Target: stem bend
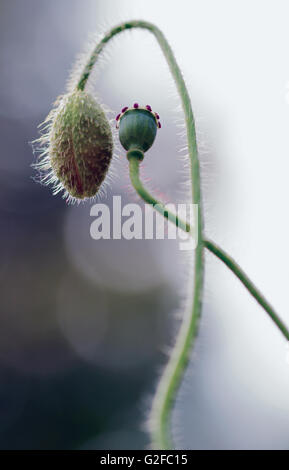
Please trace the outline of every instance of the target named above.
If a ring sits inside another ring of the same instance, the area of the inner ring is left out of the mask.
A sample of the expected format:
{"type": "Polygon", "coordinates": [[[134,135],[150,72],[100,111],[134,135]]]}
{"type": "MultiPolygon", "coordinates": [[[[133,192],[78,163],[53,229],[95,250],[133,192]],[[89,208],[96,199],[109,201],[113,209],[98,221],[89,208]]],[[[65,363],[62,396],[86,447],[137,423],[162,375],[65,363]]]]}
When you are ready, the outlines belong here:
{"type": "MultiPolygon", "coordinates": [[[[202,228],[203,224],[201,202],[200,175],[195,125],[190,98],[181,72],[171,48],[162,32],[154,25],[145,21],[130,21],[121,24],[110,30],[95,47],[82,73],[77,86],[80,91],[84,89],[90,74],[99,56],[107,43],[115,36],[125,30],[136,28],[146,29],[154,35],[163,53],[175,82],[181,101],[185,119],[187,139],[191,170],[192,192],[192,203],[198,205],[198,245],[195,251],[193,285],[193,296],[190,314],[185,315],[171,355],[160,381],[153,401],[150,419],[150,428],[152,440],[152,447],[160,449],[171,449],[172,441],[169,424],[174,400],[182,378],[198,328],[199,316],[200,318],[203,286],[203,255],[202,228]]],[[[138,188],[147,196],[143,188],[138,188]]]]}
{"type": "MultiPolygon", "coordinates": [[[[176,84],[181,100],[185,118],[189,155],[191,166],[192,194],[192,202],[199,206],[198,221],[198,244],[195,251],[194,270],[194,291],[191,310],[183,319],[171,356],[158,385],[153,402],[150,418],[150,428],[153,447],[159,449],[168,449],[172,447],[172,442],[170,430],[170,423],[171,413],[175,397],[188,361],[190,352],[198,330],[198,324],[201,311],[201,305],[203,285],[203,248],[205,247],[223,262],[240,280],[249,292],[268,314],[285,338],[289,341],[289,332],[287,327],[264,297],[240,267],[228,254],[212,241],[203,238],[203,226],[201,200],[200,177],[199,165],[194,118],[188,92],[183,78],[172,51],[162,32],[153,24],[143,21],[129,21],[121,24],[110,30],[96,46],[85,66],[76,88],[81,90],[85,88],[88,78],[99,56],[107,43],[115,36],[123,31],[134,28],[142,28],[151,32],[155,37],[164,55],[176,84]]],[[[188,223],[179,219],[171,213],[144,188],[139,176],[139,165],[143,156],[130,154],[129,159],[131,181],[137,192],[144,201],[154,206],[162,215],[182,229],[189,232],[190,228],[188,223]]]]}

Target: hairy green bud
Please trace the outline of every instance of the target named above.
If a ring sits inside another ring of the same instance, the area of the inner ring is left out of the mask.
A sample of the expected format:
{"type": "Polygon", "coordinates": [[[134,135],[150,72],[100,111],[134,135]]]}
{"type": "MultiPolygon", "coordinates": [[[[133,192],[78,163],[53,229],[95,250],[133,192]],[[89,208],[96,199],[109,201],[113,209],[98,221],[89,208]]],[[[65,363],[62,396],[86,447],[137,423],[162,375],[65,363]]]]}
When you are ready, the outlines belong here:
{"type": "Polygon", "coordinates": [[[68,198],[84,199],[95,196],[99,190],[108,170],[112,156],[113,146],[113,140],[110,125],[103,110],[93,97],[84,91],[77,90],[62,98],[57,108],[48,117],[49,127],[46,139],[49,145],[41,168],[41,161],[38,166],[41,171],[50,164],[50,172],[45,182],[54,184],[55,193],[62,189],[66,190],[68,198]]]}

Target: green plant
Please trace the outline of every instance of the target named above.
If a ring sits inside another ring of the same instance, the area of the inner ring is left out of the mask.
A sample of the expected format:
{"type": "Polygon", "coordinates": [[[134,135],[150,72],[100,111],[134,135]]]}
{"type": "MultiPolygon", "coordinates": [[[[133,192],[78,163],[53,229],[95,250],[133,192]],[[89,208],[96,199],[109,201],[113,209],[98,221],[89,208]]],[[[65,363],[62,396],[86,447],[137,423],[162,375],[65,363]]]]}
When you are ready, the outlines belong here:
{"type": "MultiPolygon", "coordinates": [[[[193,295],[190,316],[184,318],[168,363],[161,378],[153,401],[150,419],[150,429],[153,448],[168,449],[172,447],[170,428],[171,411],[198,329],[198,325],[201,312],[204,267],[203,254],[205,248],[209,250],[225,264],[239,279],[255,299],[264,309],[287,340],[289,340],[289,331],[278,315],[244,272],[230,256],[213,242],[204,237],[199,164],[194,118],[188,92],[180,70],[170,47],[162,32],[153,24],[143,21],[131,21],[119,25],[109,31],[96,46],[83,70],[73,93],[61,99],[56,108],[48,118],[49,124],[48,134],[40,141],[48,144],[43,153],[43,158],[37,166],[48,172],[47,181],[54,183],[56,192],[64,188],[69,196],[80,198],[92,196],[97,191],[109,165],[111,154],[111,142],[105,118],[98,105],[91,102],[93,118],[87,121],[85,117],[86,113],[79,114],[76,106],[69,107],[67,103],[71,103],[71,97],[83,93],[91,72],[106,44],[116,35],[126,30],[134,28],[142,28],[152,33],[155,37],[165,57],[179,93],[185,118],[187,140],[191,169],[192,193],[192,202],[198,206],[197,245],[195,250],[193,295]],[[93,159],[98,159],[106,164],[94,166],[90,173],[86,173],[86,165],[89,152],[94,145],[98,145],[93,159]],[[92,130],[95,124],[97,129],[105,128],[105,132],[97,132],[97,144],[93,143],[92,130]],[[98,109],[103,125],[98,126],[94,117],[98,109]],[[84,183],[88,180],[88,191],[79,190],[79,182],[84,183]],[[68,155],[69,165],[65,165],[63,147],[68,155]],[[75,152],[75,142],[80,142],[80,153],[75,152]],[[55,143],[57,134],[61,135],[55,151],[55,143]],[[89,130],[88,139],[85,131],[86,126],[89,130]],[[60,115],[65,117],[60,119],[60,115]],[[93,184],[94,179],[97,183],[93,184]]],[[[129,110],[125,109],[120,119],[120,139],[127,152],[131,182],[138,194],[146,203],[150,204],[165,217],[186,232],[192,232],[189,224],[167,210],[164,205],[152,196],[145,188],[140,179],[139,166],[144,157],[144,152],[152,145],[155,135],[158,121],[153,122],[150,112],[141,109],[129,110]],[[149,141],[144,142],[142,132],[137,132],[145,126],[149,141]]]]}

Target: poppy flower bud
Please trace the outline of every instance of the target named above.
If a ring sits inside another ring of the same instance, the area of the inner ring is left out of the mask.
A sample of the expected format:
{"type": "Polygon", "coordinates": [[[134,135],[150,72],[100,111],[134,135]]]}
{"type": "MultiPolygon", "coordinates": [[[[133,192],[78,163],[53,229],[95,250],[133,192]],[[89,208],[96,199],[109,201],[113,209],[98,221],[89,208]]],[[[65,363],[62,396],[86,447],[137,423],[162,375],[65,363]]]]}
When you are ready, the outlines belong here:
{"type": "MultiPolygon", "coordinates": [[[[51,121],[47,136],[48,144],[47,156],[43,163],[43,167],[49,163],[50,167],[49,182],[54,183],[55,193],[64,188],[70,197],[78,199],[93,197],[98,191],[106,175],[112,157],[113,141],[110,126],[103,110],[91,95],[83,91],[77,90],[63,97],[58,106],[51,114],[49,118],[51,121]]],[[[39,168],[41,169],[41,162],[39,168]]]]}
{"type": "Polygon", "coordinates": [[[127,151],[132,150],[140,150],[141,152],[145,152],[152,146],[156,136],[157,130],[160,125],[155,113],[153,113],[151,107],[148,105],[144,108],[139,107],[138,103],[134,103],[133,108],[123,108],[122,112],[116,117],[117,125],[119,129],[119,138],[122,145],[127,151]]]}

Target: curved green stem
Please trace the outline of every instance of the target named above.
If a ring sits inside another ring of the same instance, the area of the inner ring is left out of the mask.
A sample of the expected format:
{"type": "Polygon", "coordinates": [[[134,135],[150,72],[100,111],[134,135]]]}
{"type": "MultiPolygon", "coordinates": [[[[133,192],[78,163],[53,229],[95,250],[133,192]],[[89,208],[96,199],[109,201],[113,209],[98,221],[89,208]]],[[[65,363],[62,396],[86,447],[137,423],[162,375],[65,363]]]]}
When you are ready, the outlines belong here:
{"type": "Polygon", "coordinates": [[[239,279],[249,292],[261,306],[268,314],[272,320],[279,329],[286,339],[289,341],[289,333],[288,329],[284,323],[280,318],[273,308],[257,288],[238,264],[222,249],[218,245],[213,242],[209,240],[203,240],[204,246],[223,262],[239,279]]]}
{"type": "Polygon", "coordinates": [[[130,157],[129,160],[129,165],[130,177],[132,184],[139,195],[145,202],[153,206],[156,211],[173,223],[179,228],[186,232],[190,232],[191,228],[190,224],[180,219],[177,215],[166,209],[165,205],[153,197],[144,187],[140,179],[139,172],[139,166],[140,162],[139,158],[130,157]]]}
{"type": "MultiPolygon", "coordinates": [[[[207,239],[203,239],[203,246],[211,252],[225,264],[236,276],[260,305],[268,314],[277,327],[281,332],[285,338],[289,341],[289,330],[273,308],[238,264],[235,260],[231,257],[221,248],[215,243],[207,239]]],[[[150,204],[160,213],[170,221],[174,223],[178,227],[189,233],[192,229],[188,223],[183,221],[173,214],[166,210],[164,205],[152,196],[144,187],[139,178],[139,166],[140,160],[137,158],[129,157],[130,167],[130,175],[132,184],[139,195],[146,203],[150,204]]]]}
{"type": "MultiPolygon", "coordinates": [[[[193,285],[194,292],[191,311],[189,315],[185,315],[171,356],[159,383],[152,406],[150,425],[153,447],[161,449],[168,449],[172,447],[172,443],[169,423],[174,399],[190,355],[191,348],[197,333],[199,317],[200,317],[203,285],[203,255],[201,198],[199,165],[194,118],[189,95],[183,77],[170,47],[163,33],[153,24],[143,21],[129,21],[121,24],[110,30],[97,45],[91,55],[81,75],[77,88],[83,91],[93,67],[103,49],[110,39],[124,30],[135,28],[142,28],[151,32],[155,37],[163,53],[175,82],[181,101],[185,119],[189,155],[191,166],[192,194],[192,203],[198,205],[198,244],[195,251],[193,285]]],[[[143,195],[147,195],[141,188],[143,195]]]]}
{"type": "MultiPolygon", "coordinates": [[[[197,333],[200,314],[203,283],[203,248],[205,247],[221,260],[239,279],[252,295],[268,314],[287,340],[289,340],[289,331],[272,307],[236,262],[218,246],[211,241],[203,239],[202,228],[201,196],[199,166],[194,119],[189,96],[180,70],[170,47],[161,31],[153,24],[143,21],[132,21],[121,24],[110,30],[96,46],[85,66],[76,88],[83,91],[90,74],[100,54],[111,38],[125,30],[135,28],[142,28],[148,30],[154,35],[162,50],[174,79],[180,96],[185,117],[189,154],[191,165],[192,193],[192,202],[198,205],[199,210],[198,217],[198,244],[195,252],[194,275],[194,293],[192,307],[190,315],[184,317],[176,342],[168,363],[159,383],[153,402],[150,421],[151,425],[152,443],[155,448],[164,449],[169,449],[172,445],[169,422],[174,399],[188,361],[191,348],[197,333]]],[[[146,190],[140,180],[139,173],[139,166],[140,160],[136,157],[130,157],[130,175],[133,186],[144,201],[154,206],[161,214],[186,232],[190,232],[191,228],[187,222],[181,220],[169,211],[146,190]]]]}

